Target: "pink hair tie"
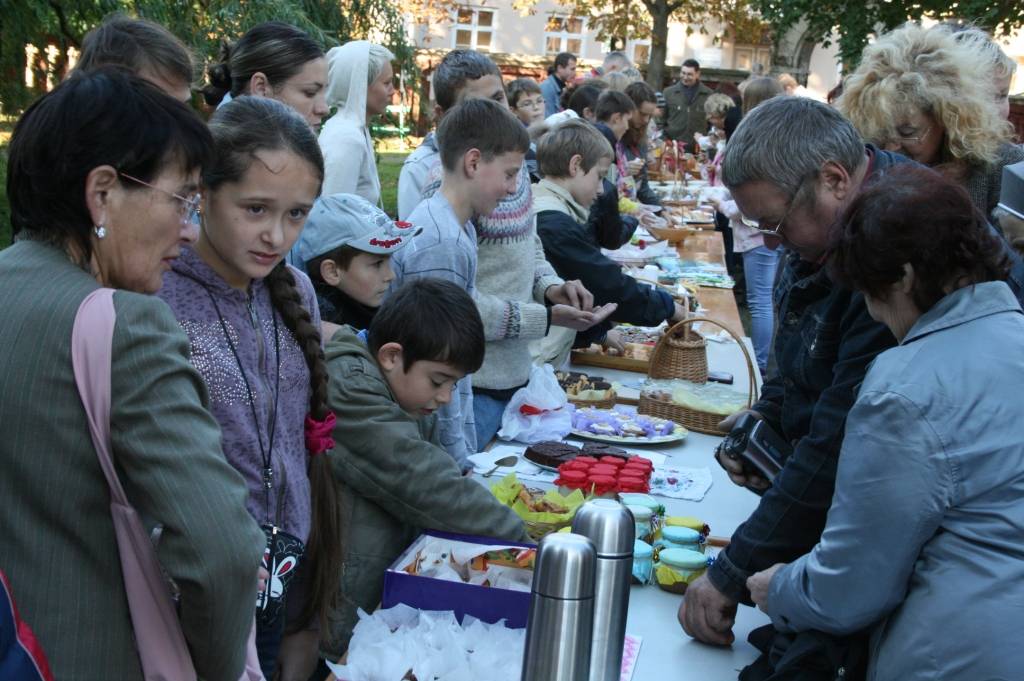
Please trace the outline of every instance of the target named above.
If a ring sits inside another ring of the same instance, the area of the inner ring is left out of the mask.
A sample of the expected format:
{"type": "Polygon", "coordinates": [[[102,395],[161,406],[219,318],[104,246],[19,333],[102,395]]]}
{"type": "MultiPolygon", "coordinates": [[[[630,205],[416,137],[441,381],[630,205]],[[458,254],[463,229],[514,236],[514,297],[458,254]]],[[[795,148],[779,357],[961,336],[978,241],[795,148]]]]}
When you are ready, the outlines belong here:
{"type": "Polygon", "coordinates": [[[305,418],[305,445],[311,457],[332,449],[335,445],[335,440],[331,437],[336,421],[334,412],[328,412],[324,419],[319,421],[312,418],[308,413],[305,418]]]}

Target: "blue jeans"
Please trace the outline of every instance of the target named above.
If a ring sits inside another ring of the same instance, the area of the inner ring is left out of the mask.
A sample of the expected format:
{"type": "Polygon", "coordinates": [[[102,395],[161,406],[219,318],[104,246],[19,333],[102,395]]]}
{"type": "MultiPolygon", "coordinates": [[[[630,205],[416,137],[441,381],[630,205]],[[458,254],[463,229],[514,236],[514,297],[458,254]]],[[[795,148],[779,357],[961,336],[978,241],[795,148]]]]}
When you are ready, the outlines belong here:
{"type": "Polygon", "coordinates": [[[275,620],[265,621],[257,617],[256,635],[255,642],[262,673],[266,679],[272,679],[276,670],[277,660],[284,633],[286,616],[283,610],[275,620]]]}
{"type": "Polygon", "coordinates": [[[503,413],[510,400],[500,400],[481,393],[473,393],[473,405],[478,449],[482,451],[500,429],[503,413]]]}
{"type": "Polygon", "coordinates": [[[752,331],[752,338],[757,364],[763,375],[766,368],[771,347],[773,328],[773,305],[772,292],[779,255],[777,251],[762,246],[742,253],[746,288],[746,302],[751,315],[752,331]]]}

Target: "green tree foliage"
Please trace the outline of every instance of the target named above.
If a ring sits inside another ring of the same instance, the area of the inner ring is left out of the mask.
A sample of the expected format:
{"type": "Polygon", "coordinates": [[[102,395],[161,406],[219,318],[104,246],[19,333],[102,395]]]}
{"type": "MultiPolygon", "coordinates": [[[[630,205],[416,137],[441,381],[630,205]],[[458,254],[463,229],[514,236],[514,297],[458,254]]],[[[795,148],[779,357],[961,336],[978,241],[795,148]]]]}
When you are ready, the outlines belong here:
{"type": "MultiPolygon", "coordinates": [[[[327,48],[352,39],[372,39],[383,43],[393,50],[405,70],[413,68],[413,48],[405,40],[401,9],[391,0],[6,0],[0,0],[0,108],[7,114],[16,113],[45,89],[44,74],[39,72],[34,90],[25,87],[26,43],[42,48],[52,44],[64,55],[69,47],[79,48],[86,32],[113,12],[149,18],[166,26],[194,49],[200,61],[205,64],[217,57],[224,39],[236,39],[252,26],[268,20],[285,21],[305,29],[327,48]]],[[[54,71],[63,72],[63,64],[58,63],[54,71]]]]}
{"type": "Polygon", "coordinates": [[[861,53],[871,36],[894,28],[909,20],[918,20],[925,17],[940,20],[957,20],[973,22],[998,36],[1006,34],[1024,25],[1024,3],[993,0],[869,0],[863,2],[848,2],[844,0],[752,0],[755,7],[778,35],[802,22],[806,22],[805,41],[820,42],[828,47],[833,31],[839,35],[838,44],[840,56],[847,71],[852,70],[860,60],[861,53]]]}

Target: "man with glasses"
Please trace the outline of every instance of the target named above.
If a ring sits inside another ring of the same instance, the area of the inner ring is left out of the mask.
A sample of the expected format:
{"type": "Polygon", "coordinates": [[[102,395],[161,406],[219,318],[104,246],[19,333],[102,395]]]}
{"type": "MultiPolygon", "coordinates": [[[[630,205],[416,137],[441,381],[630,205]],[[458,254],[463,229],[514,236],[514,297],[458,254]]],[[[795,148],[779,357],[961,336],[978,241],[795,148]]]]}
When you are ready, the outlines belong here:
{"type": "MultiPolygon", "coordinates": [[[[771,483],[720,453],[719,461],[734,482],[762,495],[758,508],[737,530],[708,573],[689,586],[678,616],[685,631],[697,640],[720,645],[730,645],[737,603],[752,604],[745,580],[753,573],[780,563],[787,563],[808,552],[819,540],[831,502],[846,415],[855,400],[857,388],[874,356],[897,343],[887,328],[870,317],[862,295],[835,287],[824,266],[832,226],[863,185],[890,166],[910,160],[863,143],[853,126],[831,107],[806,98],[780,97],[766,101],[747,115],[731,138],[722,169],[723,179],[749,225],[756,224],[769,248],[784,244],[789,252],[774,293],[778,324],[773,345],[778,371],[764,384],[761,398],[750,410],[794,446],[781,471],[771,483]]],[[[721,424],[728,430],[739,415],[734,415],[721,424]]]]}
{"type": "Polygon", "coordinates": [[[559,101],[561,94],[567,83],[575,79],[577,63],[577,59],[574,54],[567,52],[562,52],[556,55],[553,66],[549,68],[549,75],[540,85],[545,105],[545,117],[550,116],[560,111],[559,101]]]}

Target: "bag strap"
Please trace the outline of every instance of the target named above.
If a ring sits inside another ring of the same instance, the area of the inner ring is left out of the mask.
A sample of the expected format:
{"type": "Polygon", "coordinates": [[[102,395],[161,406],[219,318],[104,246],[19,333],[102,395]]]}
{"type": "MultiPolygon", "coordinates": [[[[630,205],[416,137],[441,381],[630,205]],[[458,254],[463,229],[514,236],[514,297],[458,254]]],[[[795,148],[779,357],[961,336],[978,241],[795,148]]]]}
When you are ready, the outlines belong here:
{"type": "Polygon", "coordinates": [[[196,681],[197,677],[182,629],[173,605],[167,583],[152,543],[136,511],[128,501],[115,469],[111,451],[111,384],[112,346],[116,315],[113,303],[114,289],[102,288],[90,293],[81,303],[75,318],[71,341],[71,354],[76,385],[84,407],[97,458],[109,486],[111,498],[110,509],[136,645],[144,678],[148,681],[196,681]]]}
{"type": "Polygon", "coordinates": [[[116,315],[113,303],[113,289],[101,288],[89,294],[82,302],[76,316],[72,333],[72,361],[77,388],[85,409],[90,432],[100,465],[110,489],[112,502],[128,506],[128,501],[115,469],[110,449],[111,438],[110,429],[112,346],[116,315]]]}

